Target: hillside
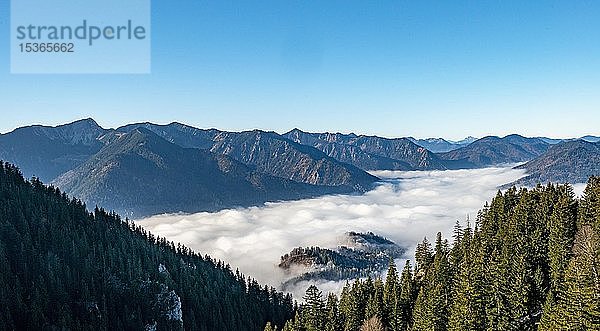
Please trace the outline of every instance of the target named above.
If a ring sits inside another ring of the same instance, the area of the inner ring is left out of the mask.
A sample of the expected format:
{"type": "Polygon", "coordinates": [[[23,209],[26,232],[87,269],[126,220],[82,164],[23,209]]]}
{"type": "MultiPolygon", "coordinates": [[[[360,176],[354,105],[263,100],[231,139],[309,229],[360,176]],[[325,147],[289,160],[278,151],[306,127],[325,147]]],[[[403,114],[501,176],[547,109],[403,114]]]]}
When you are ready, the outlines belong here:
{"type": "Polygon", "coordinates": [[[366,233],[349,232],[344,234],[339,246],[335,249],[330,249],[318,247],[298,247],[281,257],[278,267],[287,272],[299,270],[304,270],[301,274],[294,276],[283,284],[284,289],[303,281],[337,281],[369,276],[374,277],[380,275],[386,268],[390,260],[400,258],[406,250],[393,242],[370,232],[366,233]]]}
{"type": "Polygon", "coordinates": [[[551,147],[548,152],[533,160],[516,168],[527,170],[527,175],[514,183],[516,185],[521,185],[534,186],[538,183],[544,184],[549,182],[560,183],[585,183],[590,176],[596,176],[600,175],[600,142],[593,143],[582,140],[574,140],[557,144],[551,147]]]}
{"type": "Polygon", "coordinates": [[[45,187],[40,181],[26,182],[15,166],[0,163],[0,284],[0,330],[232,330],[261,330],[268,319],[280,325],[292,315],[292,298],[270,288],[262,287],[255,281],[234,272],[225,264],[200,255],[183,246],[156,237],[131,223],[123,221],[116,215],[97,210],[90,214],[81,202],[69,198],[54,188],[45,187]]]}

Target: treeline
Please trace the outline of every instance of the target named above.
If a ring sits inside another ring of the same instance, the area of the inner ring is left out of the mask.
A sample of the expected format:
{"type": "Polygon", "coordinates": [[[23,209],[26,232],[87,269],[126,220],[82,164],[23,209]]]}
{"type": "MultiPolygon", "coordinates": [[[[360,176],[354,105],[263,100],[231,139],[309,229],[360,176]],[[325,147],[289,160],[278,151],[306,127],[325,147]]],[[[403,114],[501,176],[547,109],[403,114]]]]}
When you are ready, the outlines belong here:
{"type": "MultiPolygon", "coordinates": [[[[433,245],[426,239],[416,247],[414,268],[408,260],[400,274],[392,261],[385,281],[378,279],[357,280],[344,287],[339,298],[331,293],[326,297],[313,285],[307,290],[304,302],[294,317],[282,326],[284,331],[325,330],[329,331],[384,330],[402,331],[409,330],[460,331],[469,330],[600,330],[600,177],[591,177],[582,198],[577,200],[570,185],[557,185],[539,186],[531,190],[511,188],[504,193],[500,192],[480,211],[474,224],[462,228],[456,223],[452,247],[439,233],[433,245]]],[[[264,330],[277,330],[278,323],[269,323],[264,330]]]]}
{"type": "Polygon", "coordinates": [[[281,325],[295,313],[292,298],[245,277],[222,262],[198,255],[188,248],[154,236],[131,222],[97,208],[90,214],[79,200],[69,198],[57,189],[45,186],[37,179],[26,181],[16,167],[0,162],[0,330],[180,330],[261,330],[268,320],[281,325]]]}

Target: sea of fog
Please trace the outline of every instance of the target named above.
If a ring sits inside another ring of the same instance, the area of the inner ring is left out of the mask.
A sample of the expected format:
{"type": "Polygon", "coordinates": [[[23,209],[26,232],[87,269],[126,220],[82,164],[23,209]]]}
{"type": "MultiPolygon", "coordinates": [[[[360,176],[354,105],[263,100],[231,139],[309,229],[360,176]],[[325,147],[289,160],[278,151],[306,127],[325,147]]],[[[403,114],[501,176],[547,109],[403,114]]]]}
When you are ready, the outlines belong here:
{"type": "MultiPolygon", "coordinates": [[[[524,175],[524,171],[508,168],[487,168],[472,170],[428,171],[377,171],[372,173],[383,179],[372,190],[361,195],[333,195],[296,201],[270,203],[257,207],[224,210],[213,213],[158,215],[136,222],[160,237],[184,244],[198,252],[220,259],[261,282],[278,287],[287,277],[277,266],[281,256],[296,247],[316,246],[335,248],[341,235],[349,231],[365,232],[370,231],[387,238],[408,249],[406,258],[412,258],[416,244],[426,236],[433,241],[438,231],[450,238],[456,220],[465,223],[467,218],[475,219],[478,210],[496,194],[499,186],[516,180],[524,175]]],[[[317,284],[324,292],[338,290],[341,284],[329,282],[317,284]]],[[[309,284],[302,284],[292,291],[297,297],[309,284]]]]}

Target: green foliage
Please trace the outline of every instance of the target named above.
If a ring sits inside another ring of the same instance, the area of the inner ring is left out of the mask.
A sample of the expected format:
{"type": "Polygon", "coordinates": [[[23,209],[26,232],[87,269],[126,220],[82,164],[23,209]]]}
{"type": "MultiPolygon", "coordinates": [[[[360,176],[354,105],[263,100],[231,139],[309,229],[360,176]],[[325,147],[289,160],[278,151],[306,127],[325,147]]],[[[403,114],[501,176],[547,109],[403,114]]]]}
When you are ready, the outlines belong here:
{"type": "Polygon", "coordinates": [[[301,318],[303,325],[303,329],[307,331],[319,331],[323,329],[325,325],[326,310],[325,303],[322,297],[322,293],[316,286],[312,285],[306,290],[306,294],[303,298],[305,303],[302,305],[301,314],[301,318]]]}
{"type": "Polygon", "coordinates": [[[97,208],[90,214],[79,200],[71,199],[53,187],[46,187],[37,179],[26,181],[15,166],[0,163],[0,271],[0,330],[35,330],[56,329],[89,330],[93,329],[114,330],[154,328],[162,330],[262,330],[268,320],[282,326],[293,314],[292,300],[290,296],[262,286],[255,281],[231,270],[229,266],[208,256],[203,257],[186,247],[155,236],[129,221],[120,219],[118,215],[97,208]]]}
{"type": "Polygon", "coordinates": [[[331,323],[327,330],[359,331],[362,326],[372,327],[377,319],[382,329],[396,331],[419,330],[482,330],[600,330],[600,220],[600,178],[591,177],[582,199],[576,199],[570,185],[557,185],[539,186],[531,190],[513,188],[497,194],[479,213],[473,228],[469,223],[464,229],[459,223],[455,228],[452,247],[438,234],[434,248],[426,239],[416,247],[414,273],[408,260],[399,278],[395,264],[391,260],[386,281],[356,280],[343,288],[339,304],[340,324],[331,323]]]}

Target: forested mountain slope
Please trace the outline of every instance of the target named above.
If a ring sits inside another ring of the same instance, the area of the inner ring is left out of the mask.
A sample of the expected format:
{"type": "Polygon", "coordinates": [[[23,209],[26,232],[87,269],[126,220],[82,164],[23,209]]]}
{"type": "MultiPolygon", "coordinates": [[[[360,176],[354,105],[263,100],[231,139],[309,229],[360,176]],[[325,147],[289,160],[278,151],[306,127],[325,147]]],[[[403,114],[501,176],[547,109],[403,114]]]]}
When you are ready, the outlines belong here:
{"type": "Polygon", "coordinates": [[[596,176],[600,175],[600,142],[593,143],[583,140],[573,140],[553,145],[548,152],[529,162],[516,168],[527,170],[527,175],[514,183],[518,185],[527,185],[532,186],[538,183],[546,183],[550,182],[559,183],[584,183],[591,176],[596,176]]]}
{"type": "Polygon", "coordinates": [[[91,214],[80,201],[69,198],[55,188],[45,186],[37,180],[27,182],[16,167],[0,162],[0,330],[183,330],[260,330],[269,319],[279,324],[291,317],[293,308],[291,297],[262,286],[232,270],[225,264],[200,255],[183,246],[156,237],[130,222],[121,220],[118,216],[97,209],[91,214]]]}
{"type": "MultiPolygon", "coordinates": [[[[415,254],[416,265],[407,262],[400,275],[392,261],[385,281],[378,279],[357,280],[345,286],[339,297],[332,294],[325,298],[314,285],[307,290],[304,303],[294,319],[287,322],[283,330],[348,330],[438,330],[442,331],[485,330],[600,330],[600,199],[600,177],[591,177],[582,198],[577,200],[570,185],[538,186],[532,190],[511,188],[504,193],[500,192],[480,212],[474,224],[464,228],[456,226],[452,245],[439,234],[433,245],[426,239],[417,246],[415,254]]],[[[264,330],[271,330],[270,324],[264,330]]]]}

